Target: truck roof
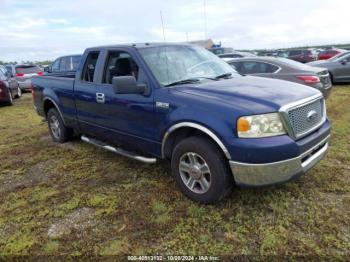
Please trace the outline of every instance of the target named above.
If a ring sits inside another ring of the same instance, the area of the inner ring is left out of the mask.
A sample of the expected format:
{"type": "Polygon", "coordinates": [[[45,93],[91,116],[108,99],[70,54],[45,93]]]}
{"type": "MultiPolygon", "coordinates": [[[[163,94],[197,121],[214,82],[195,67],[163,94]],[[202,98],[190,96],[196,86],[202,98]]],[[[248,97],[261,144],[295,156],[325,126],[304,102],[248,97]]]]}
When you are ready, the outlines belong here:
{"type": "Polygon", "coordinates": [[[127,47],[132,47],[137,49],[150,47],[163,46],[172,46],[176,45],[181,46],[187,45],[189,46],[192,44],[188,43],[182,43],[176,42],[178,43],[172,42],[147,42],[145,43],[128,43],[112,45],[101,46],[97,46],[88,48],[89,49],[106,49],[110,48],[127,47]]]}

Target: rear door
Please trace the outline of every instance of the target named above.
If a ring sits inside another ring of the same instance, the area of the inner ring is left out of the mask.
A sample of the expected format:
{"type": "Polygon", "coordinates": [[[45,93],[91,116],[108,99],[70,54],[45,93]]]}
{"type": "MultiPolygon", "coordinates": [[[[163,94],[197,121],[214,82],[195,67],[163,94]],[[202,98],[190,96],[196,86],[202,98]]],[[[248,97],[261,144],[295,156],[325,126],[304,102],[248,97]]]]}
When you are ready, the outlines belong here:
{"type": "Polygon", "coordinates": [[[102,129],[98,124],[98,118],[101,114],[98,112],[99,108],[97,106],[96,95],[98,92],[97,85],[97,70],[96,70],[101,52],[99,51],[89,51],[84,58],[85,63],[82,71],[81,75],[77,76],[74,87],[74,91],[76,107],[76,113],[80,128],[82,132],[86,134],[97,135],[104,133],[102,129]]]}

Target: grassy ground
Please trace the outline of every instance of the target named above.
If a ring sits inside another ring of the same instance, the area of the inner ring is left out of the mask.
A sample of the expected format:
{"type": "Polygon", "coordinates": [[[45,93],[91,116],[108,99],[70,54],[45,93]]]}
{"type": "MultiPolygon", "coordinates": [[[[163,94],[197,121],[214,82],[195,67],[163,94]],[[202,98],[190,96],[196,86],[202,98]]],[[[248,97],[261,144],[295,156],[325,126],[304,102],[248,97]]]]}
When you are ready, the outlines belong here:
{"type": "Polygon", "coordinates": [[[285,255],[338,256],[342,258],[349,254],[350,242],[350,86],[337,86],[327,103],[329,116],[333,124],[332,139],[328,156],[317,167],[298,180],[277,188],[259,189],[235,189],[228,198],[216,205],[209,206],[196,204],[188,200],[178,191],[172,178],[168,175],[165,163],[147,166],[77,141],[61,145],[51,142],[46,125],[34,112],[31,102],[31,96],[27,94],[10,107],[0,107],[0,255],[17,254],[54,255],[59,254],[77,256],[82,255],[141,254],[201,255],[205,254],[222,255],[285,255]]]}

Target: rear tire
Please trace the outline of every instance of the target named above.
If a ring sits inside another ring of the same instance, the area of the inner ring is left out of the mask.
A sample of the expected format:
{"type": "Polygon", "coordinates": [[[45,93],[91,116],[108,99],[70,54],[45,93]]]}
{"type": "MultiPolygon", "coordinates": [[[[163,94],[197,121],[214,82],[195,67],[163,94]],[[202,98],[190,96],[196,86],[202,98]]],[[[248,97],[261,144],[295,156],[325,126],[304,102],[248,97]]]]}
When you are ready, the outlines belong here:
{"type": "Polygon", "coordinates": [[[210,140],[204,137],[189,137],[178,143],[173,150],[171,161],[171,165],[172,173],[177,184],[183,193],[189,198],[194,201],[202,203],[214,203],[224,198],[231,190],[234,183],[231,172],[230,173],[227,160],[228,161],[221,150],[210,140]]]}
{"type": "Polygon", "coordinates": [[[65,126],[63,120],[60,115],[57,109],[53,108],[48,111],[47,117],[49,132],[54,142],[60,143],[64,143],[70,140],[73,134],[73,130],[72,129],[65,126]]]}

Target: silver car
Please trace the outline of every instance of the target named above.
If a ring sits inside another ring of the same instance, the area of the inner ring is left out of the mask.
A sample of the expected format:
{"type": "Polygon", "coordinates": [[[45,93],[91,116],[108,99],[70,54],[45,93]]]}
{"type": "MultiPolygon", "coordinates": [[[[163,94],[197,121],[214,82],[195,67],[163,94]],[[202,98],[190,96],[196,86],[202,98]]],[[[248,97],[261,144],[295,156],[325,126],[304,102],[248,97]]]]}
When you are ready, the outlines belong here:
{"type": "Polygon", "coordinates": [[[327,60],[321,60],[308,63],[308,65],[312,66],[317,67],[327,68],[330,73],[331,79],[333,83],[349,83],[350,81],[350,52],[345,52],[331,58],[327,60]]]}
{"type": "Polygon", "coordinates": [[[15,77],[22,91],[29,91],[31,88],[31,80],[32,76],[41,75],[43,74],[42,70],[36,65],[32,65],[29,64],[25,65],[15,65],[14,67],[15,77]]]}
{"type": "Polygon", "coordinates": [[[251,57],[249,58],[242,58],[232,59],[227,62],[237,70],[240,74],[279,79],[298,83],[315,88],[322,92],[325,98],[329,96],[332,86],[328,69],[309,66],[286,58],[264,57],[251,57]]]}

